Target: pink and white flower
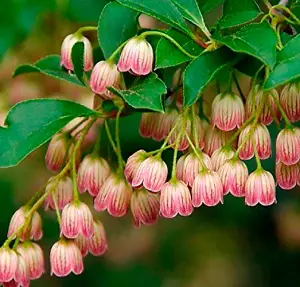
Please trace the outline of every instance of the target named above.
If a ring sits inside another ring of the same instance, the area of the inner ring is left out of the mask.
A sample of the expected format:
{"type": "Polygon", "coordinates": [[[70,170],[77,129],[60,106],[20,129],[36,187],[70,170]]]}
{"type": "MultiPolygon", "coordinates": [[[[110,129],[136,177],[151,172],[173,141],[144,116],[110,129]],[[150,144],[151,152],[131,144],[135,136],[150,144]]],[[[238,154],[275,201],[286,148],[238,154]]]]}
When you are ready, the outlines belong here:
{"type": "Polygon", "coordinates": [[[230,132],[226,132],[215,127],[210,126],[206,131],[204,139],[205,144],[204,147],[204,151],[210,156],[212,155],[214,151],[224,146],[229,140],[231,136],[231,134],[230,132]]]}
{"type": "Polygon", "coordinates": [[[279,186],[283,189],[285,190],[289,190],[295,187],[297,183],[297,179],[300,174],[299,173],[299,168],[298,164],[290,165],[286,165],[281,162],[280,162],[278,163],[277,163],[275,168],[276,176],[276,181],[279,186]]]}
{"type": "Polygon", "coordinates": [[[286,165],[292,165],[297,164],[300,159],[300,129],[295,127],[296,128],[290,129],[286,128],[280,131],[280,132],[277,137],[276,142],[276,161],[277,163],[281,162],[286,165]]]}
{"type": "Polygon", "coordinates": [[[254,206],[259,203],[262,205],[267,206],[271,205],[276,202],[276,191],[275,182],[273,177],[271,173],[267,171],[259,169],[251,173],[248,178],[246,182],[245,189],[245,201],[246,205],[250,206],[254,206]]]}
{"type": "Polygon", "coordinates": [[[79,167],[78,171],[77,180],[78,188],[80,193],[85,193],[83,192],[88,191],[91,196],[95,197],[99,192],[104,182],[108,177],[110,173],[110,168],[108,164],[105,159],[95,155],[89,153],[82,161],[79,167]]]}
{"type": "Polygon", "coordinates": [[[225,147],[221,147],[214,151],[211,157],[212,169],[212,170],[217,171],[218,171],[221,166],[225,164],[226,161],[230,159],[234,156],[234,151],[230,147],[224,146],[225,147]]]}
{"type": "Polygon", "coordinates": [[[134,187],[139,187],[142,185],[148,190],[153,192],[157,192],[161,190],[165,182],[166,182],[168,171],[166,163],[159,157],[155,156],[156,157],[149,157],[142,162],[139,167],[134,177],[133,176],[132,185],[134,187]]]}
{"type": "Polygon", "coordinates": [[[143,150],[139,150],[130,156],[127,160],[124,171],[124,174],[128,182],[131,184],[133,179],[135,176],[137,171],[141,164],[147,157],[147,152],[143,150]]]}
{"type": "Polygon", "coordinates": [[[69,142],[69,139],[67,135],[62,133],[57,133],[57,134],[53,136],[48,146],[47,153],[46,151],[45,161],[47,168],[51,171],[55,172],[59,172],[63,167],[65,163],[67,155],[69,142]]]}
{"type": "Polygon", "coordinates": [[[259,158],[264,160],[271,156],[271,139],[270,134],[266,126],[262,124],[257,124],[254,129],[251,124],[246,127],[241,133],[239,137],[238,146],[241,146],[245,138],[247,138],[244,144],[239,153],[239,157],[243,160],[251,159],[254,155],[254,148],[253,143],[256,146],[259,158]]]}
{"type": "Polygon", "coordinates": [[[88,239],[88,248],[90,253],[95,256],[100,256],[104,254],[107,251],[108,247],[105,230],[103,224],[99,221],[94,221],[94,233],[92,237],[88,239]]]}
{"type": "Polygon", "coordinates": [[[240,97],[232,93],[224,93],[217,95],[212,104],[212,124],[220,129],[224,131],[230,131],[236,128],[236,127],[240,127],[243,122],[245,118],[245,112],[243,103],[240,97]]]}
{"type": "Polygon", "coordinates": [[[209,206],[214,206],[219,203],[223,203],[223,188],[221,180],[216,172],[208,170],[202,170],[196,177],[193,184],[192,189],[192,202],[194,207],[198,207],[203,204],[209,206]]]}
{"type": "Polygon", "coordinates": [[[127,214],[129,208],[130,200],[132,194],[132,190],[131,186],[127,183],[126,179],[114,173],[107,178],[99,192],[94,201],[94,208],[98,211],[102,211],[107,210],[109,214],[115,217],[121,217],[127,214]]]}
{"type": "Polygon", "coordinates": [[[224,195],[228,194],[229,192],[233,195],[237,197],[241,197],[245,196],[245,186],[248,176],[248,171],[247,167],[245,163],[239,160],[231,159],[233,160],[228,160],[219,168],[218,173],[219,176],[221,180],[223,187],[224,195]]]}
{"type": "Polygon", "coordinates": [[[16,252],[11,249],[7,247],[4,247],[0,248],[0,282],[10,282],[14,277],[18,267],[18,257],[16,252]]]}
{"type": "Polygon", "coordinates": [[[147,75],[152,71],[153,61],[154,56],[152,47],[149,42],[145,39],[140,37],[134,37],[128,41],[123,49],[117,66],[120,72],[126,72],[128,71],[136,75],[147,75]]]}
{"type": "Polygon", "coordinates": [[[134,225],[139,228],[142,224],[147,225],[151,225],[156,222],[158,218],[160,205],[159,200],[160,202],[160,197],[158,193],[152,193],[143,188],[134,190],[131,199],[130,204],[134,225]]]}
{"type": "Polygon", "coordinates": [[[145,138],[151,138],[157,128],[158,124],[159,121],[162,114],[158,113],[153,113],[147,112],[149,113],[142,113],[139,130],[141,136],[145,138]]]}
{"type": "Polygon", "coordinates": [[[245,104],[247,118],[250,118],[255,111],[257,111],[262,104],[263,104],[263,108],[259,117],[259,122],[265,125],[269,125],[273,122],[273,118],[276,117],[279,121],[280,117],[280,113],[279,112],[276,104],[273,97],[275,97],[279,100],[279,95],[276,89],[273,89],[269,91],[265,91],[258,85],[257,85],[252,88],[246,100],[246,106],[245,104]]]}
{"type": "Polygon", "coordinates": [[[89,239],[93,234],[94,231],[93,226],[93,216],[89,208],[85,203],[81,202],[73,202],[75,203],[70,203],[65,206],[62,212],[61,221],[61,231],[63,235],[67,238],[72,238],[70,239],[76,238],[80,234],[89,239]]]}
{"type": "MultiPolygon", "coordinates": [[[[28,227],[29,228],[24,229],[22,234],[20,236],[20,240],[23,241],[28,240],[26,239],[36,240],[36,241],[41,239],[43,234],[42,227],[42,221],[41,217],[38,212],[34,212],[32,216],[31,222],[28,227]]],[[[9,237],[11,236],[24,224],[29,211],[28,207],[23,206],[15,212],[11,219],[7,236],[9,237]]]]}
{"type": "Polygon", "coordinates": [[[193,208],[191,196],[190,192],[188,188],[183,181],[176,180],[170,180],[169,182],[165,183],[161,190],[160,205],[160,213],[163,217],[168,218],[173,218],[179,214],[182,216],[189,216],[193,212],[193,208]]]}
{"type": "Polygon", "coordinates": [[[80,250],[76,244],[72,241],[62,239],[53,245],[51,249],[50,254],[51,274],[54,274],[59,277],[63,277],[69,275],[72,271],[76,276],[82,273],[84,268],[83,263],[82,256],[80,250]]]}
{"type": "Polygon", "coordinates": [[[203,168],[206,169],[204,168],[212,169],[212,165],[210,157],[206,154],[202,152],[198,152],[198,155],[194,154],[196,153],[191,153],[186,156],[183,165],[182,174],[181,176],[180,169],[177,164],[177,178],[181,180],[188,186],[192,187],[195,178],[200,172],[203,168]]]}
{"type": "Polygon", "coordinates": [[[291,83],[287,85],[283,88],[283,89],[280,96],[280,103],[287,116],[290,121],[294,123],[295,122],[300,121],[300,84],[298,83],[291,83]]]}
{"type": "Polygon", "coordinates": [[[34,243],[27,241],[23,243],[22,243],[17,246],[16,251],[24,258],[27,268],[28,272],[28,276],[30,280],[34,280],[40,278],[45,271],[45,267],[44,258],[43,252],[40,246],[35,243],[34,243]]]}
{"type": "Polygon", "coordinates": [[[93,50],[92,46],[90,42],[87,38],[83,36],[79,36],[74,34],[69,34],[63,41],[61,48],[61,66],[63,66],[68,70],[72,71],[75,69],[74,68],[71,55],[72,55],[72,49],[74,45],[78,42],[83,42],[84,44],[84,71],[88,71],[92,69],[93,67],[93,50]]]}
{"type": "Polygon", "coordinates": [[[46,187],[46,193],[50,192],[49,193],[49,194],[45,201],[45,209],[51,208],[51,209],[55,210],[55,200],[59,210],[61,210],[69,203],[73,200],[72,181],[70,177],[68,176],[63,176],[63,177],[59,179],[53,178],[55,177],[50,178],[46,187]]]}
{"type": "Polygon", "coordinates": [[[104,61],[99,61],[94,67],[91,74],[90,81],[90,86],[92,91],[97,94],[101,95],[105,93],[106,92],[110,92],[106,89],[111,86],[118,87],[119,87],[120,83],[120,74],[118,70],[116,65],[112,62],[104,61]]]}

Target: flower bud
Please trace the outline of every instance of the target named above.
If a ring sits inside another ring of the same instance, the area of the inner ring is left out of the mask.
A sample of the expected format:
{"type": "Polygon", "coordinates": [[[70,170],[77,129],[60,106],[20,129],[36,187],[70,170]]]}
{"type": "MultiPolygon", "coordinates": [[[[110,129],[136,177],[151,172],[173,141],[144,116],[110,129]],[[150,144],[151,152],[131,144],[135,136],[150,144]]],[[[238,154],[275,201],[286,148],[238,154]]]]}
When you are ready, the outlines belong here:
{"type": "Polygon", "coordinates": [[[190,192],[188,188],[182,181],[176,180],[170,180],[169,182],[165,183],[161,190],[160,205],[160,212],[163,217],[168,218],[174,218],[178,213],[182,216],[189,216],[193,211],[192,201],[190,192]]]}
{"type": "Polygon", "coordinates": [[[156,157],[150,157],[144,160],[139,167],[134,177],[133,176],[132,185],[134,187],[139,187],[142,185],[148,190],[153,192],[157,192],[160,191],[165,182],[166,182],[168,171],[166,163],[159,157],[155,156],[156,157]]]}
{"type": "Polygon", "coordinates": [[[50,192],[48,196],[45,201],[45,209],[47,210],[48,208],[55,209],[55,207],[54,198],[56,202],[58,209],[61,210],[69,203],[72,201],[73,197],[72,185],[72,181],[70,177],[68,176],[63,176],[62,178],[58,179],[57,183],[57,179],[53,177],[49,179],[48,183],[46,187],[46,193],[50,192]]]}
{"type": "Polygon", "coordinates": [[[204,204],[208,206],[214,206],[219,203],[223,203],[223,188],[221,180],[216,172],[207,170],[202,170],[196,177],[194,183],[192,187],[192,202],[194,207],[198,207],[204,204]]]}
{"type": "Polygon", "coordinates": [[[82,274],[83,270],[83,263],[82,256],[80,250],[76,244],[72,241],[66,240],[61,239],[61,240],[57,242],[53,245],[51,249],[50,254],[51,274],[54,274],[59,277],[63,277],[69,275],[72,271],[76,275],[82,274]]]}
{"type": "MultiPolygon", "coordinates": [[[[31,222],[27,228],[23,230],[23,232],[20,237],[20,241],[24,241],[27,239],[36,240],[36,241],[41,239],[43,234],[42,227],[42,220],[40,215],[36,212],[32,215],[32,217],[31,222]]],[[[23,225],[28,214],[28,210],[29,209],[24,206],[23,206],[15,212],[11,219],[7,236],[9,237],[11,236],[23,225]]]]}
{"type": "Polygon", "coordinates": [[[39,245],[36,245],[38,244],[27,241],[23,243],[18,245],[16,249],[18,253],[22,255],[25,261],[28,271],[28,276],[30,280],[34,280],[40,278],[45,271],[44,261],[44,257],[43,252],[39,245]]]}
{"type": "Polygon", "coordinates": [[[129,184],[130,183],[131,185],[132,181],[132,180],[135,176],[138,169],[141,164],[146,158],[147,152],[143,150],[139,150],[130,156],[127,160],[126,165],[124,170],[124,174],[129,184]]]}
{"type": "Polygon", "coordinates": [[[151,225],[153,224],[157,221],[159,213],[159,208],[160,204],[159,202],[160,198],[159,194],[155,193],[152,193],[143,188],[141,189],[137,189],[133,191],[130,203],[131,210],[133,217],[133,221],[136,227],[140,227],[141,225],[142,224],[147,225],[151,225]]]}
{"type": "Polygon", "coordinates": [[[180,178],[180,174],[178,174],[179,176],[178,178],[182,180],[186,185],[192,187],[195,178],[200,172],[203,168],[207,168],[210,169],[212,168],[212,164],[210,159],[208,155],[204,153],[200,152],[199,151],[197,156],[195,153],[191,153],[187,155],[184,161],[182,176],[182,178],[180,178]]]}
{"type": "Polygon", "coordinates": [[[280,120],[280,114],[278,110],[275,102],[273,98],[273,96],[279,99],[279,96],[277,90],[275,89],[270,90],[265,92],[259,85],[257,85],[252,88],[246,100],[246,112],[247,118],[251,118],[252,114],[256,112],[262,104],[264,105],[259,118],[259,122],[265,125],[268,125],[272,123],[274,117],[275,117],[280,120]]]}
{"type": "Polygon", "coordinates": [[[220,130],[211,126],[209,126],[206,131],[204,139],[205,144],[204,145],[204,151],[210,156],[212,155],[214,151],[225,145],[229,140],[231,136],[231,133],[220,130]]]}
{"type": "Polygon", "coordinates": [[[3,247],[1,248],[0,249],[0,282],[7,282],[11,281],[14,277],[18,267],[18,258],[16,252],[11,249],[7,247],[3,247]]]}
{"type": "Polygon", "coordinates": [[[279,186],[283,189],[285,190],[289,190],[295,187],[297,183],[297,179],[299,175],[299,167],[297,164],[291,165],[286,165],[281,162],[277,163],[275,168],[276,174],[276,181],[279,186]]]}
{"type": "Polygon", "coordinates": [[[212,170],[217,171],[218,171],[221,166],[224,165],[227,160],[231,159],[234,155],[234,151],[229,147],[223,146],[225,147],[221,147],[214,151],[211,157],[212,169],[212,170]]]}
{"type": "Polygon", "coordinates": [[[257,170],[250,174],[246,182],[245,189],[245,201],[246,205],[250,206],[254,206],[259,203],[262,205],[267,206],[276,203],[275,186],[275,182],[273,177],[271,173],[267,171],[263,170],[257,170]]]}
{"type": "Polygon", "coordinates": [[[108,246],[105,232],[103,224],[99,221],[95,221],[94,224],[94,233],[92,237],[88,239],[88,248],[90,253],[95,256],[99,256],[104,254],[107,250],[108,246]]]}
{"type": "Polygon", "coordinates": [[[153,50],[151,45],[144,38],[138,37],[134,37],[128,41],[122,51],[118,64],[118,68],[120,72],[126,72],[128,71],[133,74],[138,75],[145,75],[149,74],[152,70],[153,62],[153,50]]]}
{"type": "Polygon", "coordinates": [[[85,203],[81,202],[75,203],[70,203],[63,208],[61,219],[61,231],[64,236],[68,238],[76,238],[80,234],[89,239],[93,234],[94,230],[93,229],[93,216],[89,208],[85,203]]]}
{"type": "Polygon", "coordinates": [[[292,165],[297,164],[300,158],[300,129],[295,127],[296,128],[290,129],[286,128],[280,131],[277,137],[276,142],[276,161],[277,163],[281,162],[286,165],[292,165]]]}
{"type": "Polygon", "coordinates": [[[101,61],[97,63],[93,69],[91,74],[90,81],[91,90],[95,93],[100,95],[106,92],[108,87],[113,86],[118,87],[120,83],[120,74],[118,70],[117,71],[117,67],[114,63],[105,61],[101,61]]]}
{"type": "Polygon", "coordinates": [[[78,42],[83,42],[84,44],[84,71],[88,71],[92,69],[93,65],[93,50],[92,46],[90,42],[86,37],[73,34],[71,34],[66,37],[63,42],[61,48],[61,66],[63,66],[68,70],[73,71],[74,69],[71,56],[72,54],[72,49],[74,45],[78,42]]]}
{"type": "Polygon", "coordinates": [[[290,83],[284,87],[281,93],[280,99],[280,103],[288,118],[291,122],[296,122],[300,120],[300,84],[298,83],[290,83]]]}
{"type": "Polygon", "coordinates": [[[249,125],[243,130],[242,131],[239,137],[238,146],[241,146],[245,138],[247,137],[247,139],[239,153],[239,157],[243,160],[247,160],[252,158],[254,156],[254,152],[253,141],[256,146],[259,158],[264,160],[265,159],[269,158],[271,155],[271,139],[270,134],[267,128],[262,124],[257,124],[253,132],[249,137],[249,133],[251,133],[252,127],[253,126],[249,125]]]}
{"type": "Polygon", "coordinates": [[[108,177],[110,173],[110,168],[106,160],[100,157],[90,154],[85,157],[81,163],[79,167],[77,178],[77,182],[80,193],[85,193],[83,192],[88,191],[91,196],[96,196],[99,192],[104,182],[108,177]]]}
{"type": "Polygon", "coordinates": [[[66,134],[60,133],[56,133],[52,138],[48,146],[47,152],[45,158],[46,165],[49,170],[55,172],[59,172],[63,167],[64,166],[68,150],[69,140],[68,136],[66,134]]]}
{"type": "Polygon", "coordinates": [[[248,171],[247,167],[245,163],[239,160],[237,160],[231,159],[233,160],[228,160],[219,168],[218,173],[219,176],[221,180],[223,187],[224,195],[228,194],[230,192],[233,196],[240,197],[244,196],[245,194],[245,186],[248,176],[248,171]]]}
{"type": "Polygon", "coordinates": [[[245,116],[245,112],[243,103],[240,97],[232,93],[224,93],[217,95],[212,104],[212,124],[220,129],[224,131],[230,131],[236,128],[236,127],[240,127],[244,120],[245,116]]]}
{"type": "Polygon", "coordinates": [[[103,211],[107,209],[109,214],[115,217],[120,217],[125,216],[129,208],[130,200],[132,192],[131,186],[127,182],[124,178],[118,175],[113,173],[107,178],[99,192],[94,201],[94,208],[98,211],[103,211]]]}

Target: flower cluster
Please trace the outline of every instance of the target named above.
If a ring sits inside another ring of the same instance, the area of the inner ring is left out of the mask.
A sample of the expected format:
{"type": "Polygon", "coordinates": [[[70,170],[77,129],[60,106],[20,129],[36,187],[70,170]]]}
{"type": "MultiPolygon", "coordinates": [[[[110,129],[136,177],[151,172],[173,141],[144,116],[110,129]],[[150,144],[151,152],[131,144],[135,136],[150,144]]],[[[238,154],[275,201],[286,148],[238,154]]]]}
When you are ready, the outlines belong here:
{"type": "MultiPolygon", "coordinates": [[[[245,99],[242,94],[238,95],[229,89],[216,95],[212,101],[211,112],[205,111],[203,94],[191,107],[184,107],[183,102],[182,80],[176,75],[175,87],[168,93],[165,105],[165,113],[146,112],[141,115],[140,136],[162,142],[161,148],[154,151],[138,150],[124,161],[121,152],[119,130],[119,120],[126,106],[122,100],[116,101],[119,111],[110,117],[115,117],[115,133],[113,138],[107,118],[103,123],[110,143],[118,159],[117,167],[111,165],[101,152],[101,137],[100,134],[92,152],[81,159],[81,145],[86,135],[95,122],[97,118],[86,118],[70,131],[59,131],[50,141],[45,159],[46,165],[50,171],[56,173],[40,191],[24,206],[15,212],[9,226],[8,237],[0,251],[0,283],[6,286],[29,286],[31,280],[38,279],[45,271],[43,251],[35,241],[40,240],[43,235],[41,218],[37,210],[44,204],[45,209],[56,212],[60,228],[60,238],[52,247],[50,253],[51,274],[61,277],[71,273],[80,274],[84,270],[83,258],[89,253],[98,257],[107,251],[107,241],[103,225],[94,215],[89,206],[80,199],[81,194],[88,193],[93,199],[94,211],[101,212],[106,211],[114,217],[124,217],[130,209],[135,227],[154,224],[160,216],[173,219],[177,215],[188,216],[197,208],[204,205],[209,207],[224,203],[226,194],[244,198],[246,206],[262,205],[267,206],[276,202],[276,184],[287,190],[300,184],[300,129],[292,124],[300,120],[300,83],[292,83],[285,86],[280,92],[276,90],[264,91],[260,83],[255,82],[245,99]],[[261,161],[268,159],[272,154],[272,142],[268,126],[273,122],[279,126],[281,121],[286,125],[278,134],[276,140],[276,181],[270,171],[264,169],[261,161]],[[162,155],[166,149],[173,149],[173,162],[170,170],[162,155]],[[249,172],[246,161],[253,158],[256,160],[257,167],[255,171],[249,172]]],[[[130,39],[108,59],[94,64],[92,54],[92,46],[87,38],[77,33],[66,37],[62,45],[61,56],[61,65],[73,72],[72,49],[76,42],[84,42],[84,71],[92,70],[89,84],[92,91],[105,100],[115,100],[114,89],[124,89],[122,82],[122,73],[128,72],[135,76],[143,76],[152,72],[154,55],[152,47],[143,34],[130,39]],[[114,62],[115,54],[120,52],[118,63],[114,62]]]]}

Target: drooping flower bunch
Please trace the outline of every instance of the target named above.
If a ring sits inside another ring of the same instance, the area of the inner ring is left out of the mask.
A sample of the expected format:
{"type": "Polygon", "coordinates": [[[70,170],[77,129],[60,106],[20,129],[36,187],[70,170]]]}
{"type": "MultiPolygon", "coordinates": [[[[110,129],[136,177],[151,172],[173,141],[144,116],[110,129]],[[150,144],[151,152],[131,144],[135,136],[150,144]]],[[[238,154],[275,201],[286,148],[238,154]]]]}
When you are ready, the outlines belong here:
{"type": "MultiPolygon", "coordinates": [[[[148,151],[138,148],[125,162],[121,153],[120,118],[128,113],[128,104],[118,97],[118,90],[127,91],[124,82],[124,73],[128,72],[136,78],[148,75],[153,71],[154,54],[152,46],[145,38],[149,35],[159,35],[170,40],[164,33],[147,31],[127,40],[107,59],[94,64],[92,45],[79,31],[66,37],[61,47],[61,66],[72,74],[75,70],[72,55],[73,46],[80,41],[84,44],[83,71],[91,71],[88,84],[95,97],[95,109],[103,119],[102,126],[105,130],[110,144],[117,157],[117,167],[101,154],[101,138],[99,134],[93,150],[82,158],[81,147],[86,135],[97,120],[97,116],[86,117],[69,130],[61,130],[52,137],[45,158],[47,168],[55,174],[47,183],[28,203],[15,212],[10,222],[7,239],[0,250],[0,282],[5,286],[29,286],[31,280],[38,279],[45,271],[43,251],[36,242],[42,238],[42,220],[37,210],[44,204],[45,210],[55,210],[60,228],[59,240],[52,246],[50,253],[51,273],[59,277],[66,276],[72,272],[77,275],[84,271],[83,258],[89,253],[96,256],[104,254],[108,248],[104,227],[100,220],[95,218],[95,214],[105,211],[116,218],[126,216],[130,209],[135,227],[154,224],[159,217],[172,218],[178,215],[188,216],[199,206],[214,206],[224,203],[226,194],[244,198],[246,206],[262,205],[267,206],[276,203],[276,184],[287,191],[300,184],[300,130],[297,124],[300,118],[300,82],[287,83],[281,90],[271,89],[264,91],[263,82],[254,77],[249,92],[245,97],[237,83],[239,94],[234,91],[232,81],[234,70],[227,72],[231,75],[227,88],[214,95],[210,112],[204,109],[205,96],[201,93],[194,104],[184,105],[182,70],[174,74],[172,85],[167,94],[163,113],[148,111],[142,113],[139,128],[140,136],[162,142],[160,149],[148,151]],[[268,126],[273,123],[284,126],[279,132],[276,139],[276,181],[270,171],[264,169],[261,162],[271,157],[272,141],[268,126]],[[168,149],[174,149],[172,165],[168,167],[161,155],[168,149]],[[88,193],[93,199],[94,212],[81,198],[82,193],[88,193]],[[105,112],[102,101],[112,101],[117,109],[112,112],[105,112]],[[256,159],[257,169],[249,174],[247,160],[256,159]],[[114,134],[109,123],[112,118],[115,124],[114,134]]],[[[207,51],[214,49],[216,44],[207,42],[207,51]]],[[[180,45],[174,40],[170,41],[175,45],[180,45]]]]}

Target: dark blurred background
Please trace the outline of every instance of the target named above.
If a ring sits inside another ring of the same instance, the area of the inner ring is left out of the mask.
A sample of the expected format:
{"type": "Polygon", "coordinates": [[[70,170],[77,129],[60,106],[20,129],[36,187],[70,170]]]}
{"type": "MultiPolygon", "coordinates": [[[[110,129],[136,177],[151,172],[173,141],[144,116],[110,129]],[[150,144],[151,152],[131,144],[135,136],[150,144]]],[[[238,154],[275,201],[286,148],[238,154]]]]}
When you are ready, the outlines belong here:
{"type": "MultiPolygon", "coordinates": [[[[113,218],[104,213],[94,215],[103,221],[107,233],[109,248],[107,253],[99,258],[88,256],[85,260],[85,272],[79,276],[71,276],[61,279],[49,275],[49,265],[48,260],[50,247],[58,238],[59,231],[54,213],[41,211],[44,219],[44,236],[41,242],[47,261],[47,273],[40,280],[33,282],[31,286],[94,286],[113,287],[117,286],[170,287],[192,287],[203,286],[207,287],[286,286],[299,286],[300,242],[300,190],[283,191],[278,188],[277,197],[278,203],[270,207],[246,207],[242,199],[226,196],[224,205],[212,208],[200,207],[188,218],[177,217],[172,220],[160,219],[156,225],[137,229],[132,226],[130,213],[126,218],[118,219],[113,218]]],[[[11,0],[1,3],[0,16],[0,124],[2,124],[8,109],[16,103],[30,98],[47,97],[69,98],[91,107],[93,99],[91,94],[85,89],[38,74],[27,75],[11,80],[11,74],[18,65],[27,62],[31,63],[48,54],[58,54],[64,37],[84,25],[96,25],[101,10],[108,1],[98,0],[11,0]]],[[[45,145],[33,153],[17,167],[0,170],[0,211],[0,242],[5,240],[10,218],[16,209],[23,205],[52,174],[46,170],[44,163],[45,145]]],[[[138,113],[122,120],[122,138],[124,157],[143,147],[148,150],[159,146],[150,140],[141,139],[138,134],[138,113]]],[[[274,172],[274,158],[264,162],[266,168],[274,172]]],[[[88,33],[89,38],[96,43],[95,35],[88,33]]],[[[172,153],[167,152],[165,158],[168,162],[172,153]]],[[[249,162],[249,169],[254,170],[254,162],[249,162]]],[[[274,142],[276,128],[272,126],[274,142]]]]}

